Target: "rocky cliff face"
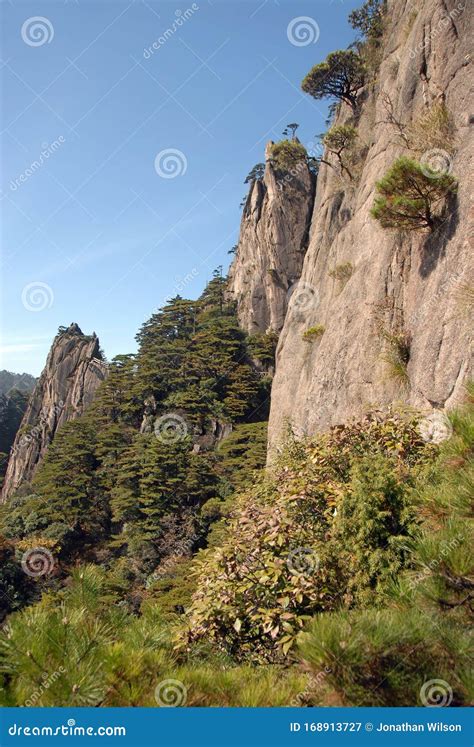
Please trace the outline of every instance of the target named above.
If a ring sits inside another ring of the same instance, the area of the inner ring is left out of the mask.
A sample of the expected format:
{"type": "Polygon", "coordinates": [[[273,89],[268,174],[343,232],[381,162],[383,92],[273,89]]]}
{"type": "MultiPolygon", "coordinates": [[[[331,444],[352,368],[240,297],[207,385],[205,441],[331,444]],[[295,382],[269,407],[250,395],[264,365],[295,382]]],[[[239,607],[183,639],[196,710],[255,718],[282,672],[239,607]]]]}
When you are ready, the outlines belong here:
{"type": "MultiPolygon", "coordinates": [[[[374,81],[359,93],[360,113],[355,120],[358,136],[353,179],[322,163],[319,175],[309,244],[298,289],[292,296],[280,339],[272,395],[269,435],[271,450],[279,442],[285,423],[291,421],[297,434],[311,433],[362,413],[366,408],[401,401],[421,409],[450,408],[463,397],[463,384],[472,372],[472,307],[469,315],[468,297],[473,295],[473,184],[472,101],[469,97],[469,81],[473,71],[469,45],[472,38],[472,7],[464,0],[424,0],[414,5],[403,0],[389,0],[381,66],[374,81]],[[404,234],[383,228],[370,215],[376,183],[400,155],[414,156],[405,143],[403,133],[408,134],[417,159],[443,163],[459,181],[457,199],[447,206],[442,225],[433,234],[417,231],[404,234]],[[444,105],[453,119],[453,139],[433,147],[433,128],[420,124],[436,105],[444,105]],[[317,334],[303,336],[306,330],[319,326],[317,334]],[[396,349],[401,339],[403,350],[396,349]]],[[[346,124],[351,115],[348,105],[340,105],[335,124],[346,124]]]]}
{"type": "Polygon", "coordinates": [[[81,415],[92,399],[97,388],[106,375],[106,366],[101,357],[97,335],[85,336],[76,323],[71,325],[57,335],[50,350],[45,367],[32,394],[11,452],[2,493],[3,502],[24,482],[30,480],[59,427],[68,421],[81,415]]]}
{"type": "Polygon", "coordinates": [[[229,273],[229,291],[237,301],[239,322],[249,334],[262,333],[270,329],[278,332],[282,328],[291,289],[300,276],[308,243],[308,231],[314,199],[314,177],[303,163],[290,178],[277,180],[276,172],[269,157],[270,142],[266,152],[265,176],[252,182],[243,213],[236,256],[229,273]]]}

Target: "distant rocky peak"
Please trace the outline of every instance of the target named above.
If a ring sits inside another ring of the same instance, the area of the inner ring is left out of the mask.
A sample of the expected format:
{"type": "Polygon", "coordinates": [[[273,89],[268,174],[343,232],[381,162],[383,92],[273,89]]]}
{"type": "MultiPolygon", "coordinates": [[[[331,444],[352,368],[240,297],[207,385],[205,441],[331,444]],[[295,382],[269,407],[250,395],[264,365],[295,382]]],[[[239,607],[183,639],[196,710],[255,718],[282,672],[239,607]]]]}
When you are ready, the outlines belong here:
{"type": "Polygon", "coordinates": [[[102,359],[98,338],[95,333],[86,336],[75,322],[66,327],[60,327],[49,352],[45,367],[32,394],[12,449],[3,488],[2,497],[4,501],[24,482],[30,480],[59,428],[67,422],[80,416],[93,400],[97,388],[107,375],[107,365],[102,359]]]}

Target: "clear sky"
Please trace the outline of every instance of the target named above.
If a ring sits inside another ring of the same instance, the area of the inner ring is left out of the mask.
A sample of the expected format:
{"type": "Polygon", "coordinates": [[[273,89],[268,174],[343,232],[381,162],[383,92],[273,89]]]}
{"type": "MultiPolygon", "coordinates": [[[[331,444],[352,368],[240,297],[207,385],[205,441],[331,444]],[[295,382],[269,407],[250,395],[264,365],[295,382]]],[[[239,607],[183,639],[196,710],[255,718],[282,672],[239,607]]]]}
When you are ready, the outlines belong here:
{"type": "Polygon", "coordinates": [[[309,69],[331,51],[348,45],[354,36],[346,15],[363,0],[220,0],[176,1],[68,0],[27,2],[6,0],[2,4],[1,134],[2,300],[2,368],[39,375],[57,326],[77,322],[85,333],[97,332],[107,357],[134,351],[137,328],[171,295],[198,296],[217,265],[229,266],[229,249],[237,242],[245,176],[254,164],[263,160],[265,141],[280,138],[286,123],[300,122],[299,138],[306,144],[325,129],[327,105],[301,93],[300,82],[309,69]]]}

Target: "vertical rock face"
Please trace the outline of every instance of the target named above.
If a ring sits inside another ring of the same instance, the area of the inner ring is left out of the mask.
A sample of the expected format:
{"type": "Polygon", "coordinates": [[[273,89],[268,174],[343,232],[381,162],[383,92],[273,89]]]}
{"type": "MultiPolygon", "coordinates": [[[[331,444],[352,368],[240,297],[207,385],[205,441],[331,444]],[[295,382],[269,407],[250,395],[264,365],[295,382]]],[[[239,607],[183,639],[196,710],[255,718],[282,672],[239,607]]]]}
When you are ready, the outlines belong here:
{"type": "MultiPolygon", "coordinates": [[[[306,254],[299,288],[292,294],[277,353],[276,375],[273,383],[269,435],[270,452],[280,442],[285,424],[290,421],[298,435],[312,433],[361,414],[369,406],[404,402],[421,409],[450,408],[464,397],[464,384],[472,372],[472,310],[467,303],[473,287],[473,119],[468,85],[472,75],[471,49],[473,6],[463,0],[423,0],[414,6],[401,0],[389,0],[382,62],[375,81],[360,92],[360,113],[355,122],[359,146],[352,181],[323,163],[319,172],[309,248],[306,254]],[[459,182],[457,198],[447,205],[443,225],[433,234],[417,231],[404,234],[383,228],[370,214],[377,182],[401,154],[423,160],[423,149],[427,160],[441,158],[459,182]],[[454,122],[454,142],[438,145],[441,153],[432,148],[429,129],[418,134],[422,144],[414,156],[404,144],[394,120],[413,127],[435,104],[444,104],[454,122]],[[394,365],[396,336],[404,339],[404,366],[394,365]]],[[[335,125],[347,124],[352,113],[345,103],[339,107],[335,125]]]]}
{"type": "Polygon", "coordinates": [[[264,177],[252,182],[245,206],[241,223],[239,241],[235,259],[229,273],[229,292],[237,300],[240,325],[250,334],[262,333],[270,329],[279,333],[284,321],[289,290],[300,276],[308,243],[308,232],[314,198],[314,177],[304,164],[285,180],[277,180],[275,170],[269,158],[270,142],[266,151],[266,165],[264,177]]]}
{"type": "Polygon", "coordinates": [[[92,400],[97,388],[107,375],[106,364],[102,361],[99,346],[99,341],[96,335],[88,336],[84,335],[77,324],[71,324],[68,328],[58,334],[54,340],[44,369],[32,394],[11,452],[2,493],[3,502],[25,481],[30,480],[59,427],[82,414],[92,400]]]}

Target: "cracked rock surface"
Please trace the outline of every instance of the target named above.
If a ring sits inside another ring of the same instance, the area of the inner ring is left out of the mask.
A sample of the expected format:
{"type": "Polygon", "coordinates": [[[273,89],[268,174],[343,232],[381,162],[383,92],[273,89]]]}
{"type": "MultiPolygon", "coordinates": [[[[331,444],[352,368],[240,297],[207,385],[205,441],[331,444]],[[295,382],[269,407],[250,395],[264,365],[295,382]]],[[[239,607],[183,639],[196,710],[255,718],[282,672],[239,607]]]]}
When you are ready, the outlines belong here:
{"type": "MultiPolygon", "coordinates": [[[[359,92],[360,110],[357,120],[358,140],[354,179],[342,178],[335,169],[322,163],[319,173],[308,249],[304,258],[300,287],[291,297],[279,343],[272,393],[269,433],[270,452],[276,448],[289,421],[297,434],[310,434],[362,414],[372,406],[383,407],[392,403],[405,403],[422,410],[449,409],[463,399],[465,382],[473,374],[472,307],[466,299],[474,286],[473,247],[474,190],[473,183],[473,101],[470,95],[472,20],[472,7],[464,0],[425,0],[416,5],[400,0],[389,0],[382,63],[374,81],[359,92]],[[370,215],[376,183],[400,155],[422,158],[422,150],[412,154],[387,119],[388,99],[395,119],[405,126],[411,126],[434,105],[444,103],[454,122],[454,142],[445,145],[451,173],[459,180],[458,196],[446,206],[442,225],[431,235],[416,230],[406,234],[382,228],[370,215]],[[396,375],[383,333],[404,335],[408,359],[401,376],[396,375]],[[324,327],[324,333],[311,340],[303,339],[304,332],[317,325],[324,327]]],[[[349,106],[341,104],[334,124],[346,124],[352,115],[349,106]]]]}
{"type": "Polygon", "coordinates": [[[67,422],[81,415],[91,402],[97,388],[107,375],[107,365],[102,361],[98,337],[94,334],[90,336],[84,335],[77,324],[71,324],[67,329],[60,331],[54,340],[43,371],[33,391],[11,452],[2,493],[3,503],[23,483],[31,480],[37,467],[59,428],[67,422]]]}

